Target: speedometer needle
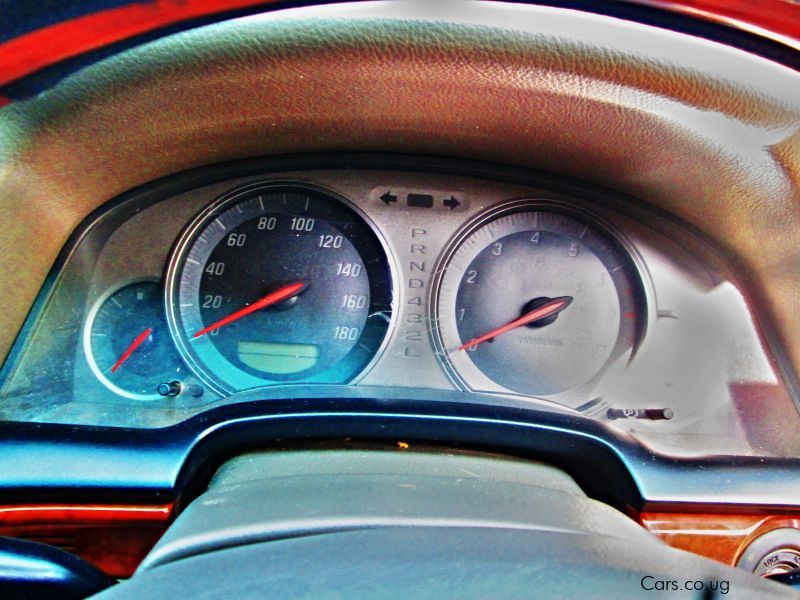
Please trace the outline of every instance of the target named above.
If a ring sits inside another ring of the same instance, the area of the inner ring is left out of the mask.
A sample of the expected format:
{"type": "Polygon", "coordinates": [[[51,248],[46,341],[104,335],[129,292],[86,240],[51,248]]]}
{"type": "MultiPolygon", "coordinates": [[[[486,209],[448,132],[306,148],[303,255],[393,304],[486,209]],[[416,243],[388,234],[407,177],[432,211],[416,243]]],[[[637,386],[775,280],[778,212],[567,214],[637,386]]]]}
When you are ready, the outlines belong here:
{"type": "Polygon", "coordinates": [[[522,326],[527,325],[556,314],[562,311],[572,302],[573,298],[568,296],[554,298],[542,305],[520,317],[481,336],[473,339],[459,347],[457,351],[464,350],[482,343],[522,326]]]}
{"type": "Polygon", "coordinates": [[[111,369],[111,373],[115,373],[122,365],[135,351],[152,333],[152,328],[148,328],[137,336],[126,350],[117,361],[111,369]]]}
{"type": "Polygon", "coordinates": [[[295,296],[306,287],[306,284],[301,282],[295,282],[282,287],[275,291],[270,293],[253,303],[227,316],[204,328],[194,334],[193,338],[198,338],[205,334],[220,328],[256,311],[289,299],[295,296]]]}

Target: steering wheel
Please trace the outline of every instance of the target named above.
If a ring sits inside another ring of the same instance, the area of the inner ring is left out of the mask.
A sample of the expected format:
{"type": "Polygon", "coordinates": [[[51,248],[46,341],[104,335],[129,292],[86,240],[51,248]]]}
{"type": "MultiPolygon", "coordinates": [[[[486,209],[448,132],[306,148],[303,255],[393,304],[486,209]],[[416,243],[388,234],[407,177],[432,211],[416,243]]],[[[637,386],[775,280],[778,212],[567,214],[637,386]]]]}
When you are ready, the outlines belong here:
{"type": "Polygon", "coordinates": [[[570,476],[550,465],[496,455],[448,451],[318,450],[249,453],[230,460],[216,474],[207,491],[187,507],[142,564],[134,577],[96,596],[105,600],[189,597],[305,598],[529,598],[533,597],[640,598],[650,592],[700,598],[722,597],[731,590],[737,598],[795,598],[791,589],[701,557],[666,546],[617,510],[587,497],[570,476]]]}

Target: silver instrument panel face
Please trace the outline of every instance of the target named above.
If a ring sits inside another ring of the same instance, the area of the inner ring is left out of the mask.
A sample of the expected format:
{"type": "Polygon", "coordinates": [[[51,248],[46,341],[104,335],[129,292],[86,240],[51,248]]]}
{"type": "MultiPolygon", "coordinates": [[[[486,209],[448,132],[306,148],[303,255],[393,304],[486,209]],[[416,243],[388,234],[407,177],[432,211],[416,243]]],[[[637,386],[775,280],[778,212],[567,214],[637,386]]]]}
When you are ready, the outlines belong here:
{"type": "Polygon", "coordinates": [[[544,181],[526,185],[470,177],[370,169],[266,172],[209,184],[124,213],[124,205],[99,218],[68,257],[2,391],[4,419],[140,427],[164,427],[215,406],[238,401],[237,393],[258,389],[261,398],[371,395],[384,398],[437,399],[437,395],[474,394],[476,401],[562,412],[599,420],[628,433],[658,450],[678,455],[727,454],[798,455],[791,440],[770,441],[755,398],[770,395],[783,420],[798,421],[798,413],[740,283],[716,250],[676,222],[608,194],[556,191],[544,181]],[[161,287],[164,313],[150,322],[115,322],[113,315],[127,310],[107,304],[123,289],[122,301],[149,303],[153,281],[161,287]],[[65,390],[57,402],[36,401],[43,361],[51,360],[55,345],[70,349],[63,372],[49,375],[65,390]],[[115,383],[110,370],[135,367],[115,383]],[[124,335],[126,339],[104,344],[103,335],[124,335]],[[148,372],[145,349],[158,360],[148,372]],[[172,349],[182,356],[173,366],[172,349]],[[165,335],[174,347],[162,348],[165,335]]]}

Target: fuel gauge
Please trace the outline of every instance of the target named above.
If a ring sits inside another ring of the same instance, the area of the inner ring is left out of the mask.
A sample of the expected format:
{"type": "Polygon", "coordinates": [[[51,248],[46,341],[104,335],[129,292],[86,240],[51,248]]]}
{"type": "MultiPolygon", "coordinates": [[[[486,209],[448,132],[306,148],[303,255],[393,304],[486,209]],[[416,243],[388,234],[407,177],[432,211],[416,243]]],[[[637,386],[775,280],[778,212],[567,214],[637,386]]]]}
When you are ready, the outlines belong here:
{"type": "Polygon", "coordinates": [[[110,292],[99,299],[90,312],[84,330],[84,349],[90,368],[104,386],[119,395],[136,400],[149,400],[161,398],[157,388],[163,383],[182,379],[186,370],[171,340],[164,316],[162,286],[154,281],[141,281],[126,285],[110,292]]]}

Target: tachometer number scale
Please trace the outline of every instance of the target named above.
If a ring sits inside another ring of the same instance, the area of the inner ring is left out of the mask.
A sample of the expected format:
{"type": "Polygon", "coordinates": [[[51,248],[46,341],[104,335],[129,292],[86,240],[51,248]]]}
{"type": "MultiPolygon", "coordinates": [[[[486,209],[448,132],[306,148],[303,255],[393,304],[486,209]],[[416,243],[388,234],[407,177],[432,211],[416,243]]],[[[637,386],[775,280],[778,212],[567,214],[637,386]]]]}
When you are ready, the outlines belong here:
{"type": "Polygon", "coordinates": [[[468,389],[508,392],[563,400],[572,393],[578,403],[589,399],[576,392],[591,386],[613,361],[631,352],[641,335],[646,314],[641,281],[632,259],[619,241],[592,220],[555,205],[520,202],[501,207],[468,228],[446,256],[435,303],[436,340],[453,376],[468,389]]]}

